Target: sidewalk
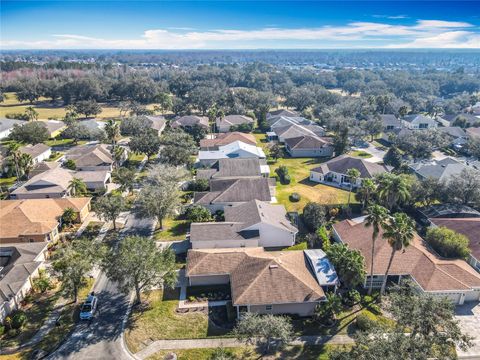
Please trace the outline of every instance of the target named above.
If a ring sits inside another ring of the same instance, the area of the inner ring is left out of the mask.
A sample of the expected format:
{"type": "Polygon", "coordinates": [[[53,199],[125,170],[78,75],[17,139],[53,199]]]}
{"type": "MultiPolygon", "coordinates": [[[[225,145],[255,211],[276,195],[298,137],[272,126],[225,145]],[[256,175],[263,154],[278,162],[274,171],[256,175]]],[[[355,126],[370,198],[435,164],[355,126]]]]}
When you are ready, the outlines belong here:
{"type": "MultiPolygon", "coordinates": [[[[216,338],[214,339],[198,339],[176,340],[158,340],[152,343],[148,346],[134,355],[138,359],[145,359],[161,350],[189,349],[196,348],[205,348],[228,347],[238,347],[245,346],[244,342],[240,342],[234,338],[226,338],[222,339],[216,338]]],[[[294,345],[322,345],[327,343],[329,344],[342,345],[354,343],[354,339],[347,335],[336,335],[334,336],[306,336],[298,337],[289,344],[294,345]]]]}

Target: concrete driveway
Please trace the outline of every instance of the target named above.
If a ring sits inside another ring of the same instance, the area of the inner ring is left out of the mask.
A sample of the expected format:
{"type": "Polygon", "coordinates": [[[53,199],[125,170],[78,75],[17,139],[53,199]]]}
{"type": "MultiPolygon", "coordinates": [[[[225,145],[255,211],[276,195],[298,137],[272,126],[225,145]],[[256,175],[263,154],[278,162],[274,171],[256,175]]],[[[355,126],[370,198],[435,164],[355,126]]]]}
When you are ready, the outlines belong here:
{"type": "Polygon", "coordinates": [[[379,149],[370,143],[368,144],[368,148],[359,148],[353,147],[352,149],[366,152],[372,155],[372,157],[370,158],[365,159],[365,161],[376,163],[383,162],[383,157],[385,156],[386,152],[386,151],[379,149]]]}
{"type": "Polygon", "coordinates": [[[475,338],[472,342],[474,346],[465,351],[458,349],[457,348],[457,352],[459,359],[480,359],[480,303],[476,302],[470,302],[461,306],[457,306],[455,312],[455,317],[459,322],[462,332],[470,335],[475,338]]]}

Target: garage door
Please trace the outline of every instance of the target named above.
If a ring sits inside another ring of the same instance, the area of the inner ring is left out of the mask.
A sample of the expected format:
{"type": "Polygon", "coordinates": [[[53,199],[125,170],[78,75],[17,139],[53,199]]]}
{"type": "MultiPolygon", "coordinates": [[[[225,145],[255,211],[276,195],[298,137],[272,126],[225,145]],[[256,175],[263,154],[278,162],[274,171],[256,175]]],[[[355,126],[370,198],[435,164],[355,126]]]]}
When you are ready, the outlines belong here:
{"type": "Polygon", "coordinates": [[[468,292],[466,292],[465,301],[465,302],[472,301],[478,301],[480,298],[480,289],[478,289],[468,292]]]}

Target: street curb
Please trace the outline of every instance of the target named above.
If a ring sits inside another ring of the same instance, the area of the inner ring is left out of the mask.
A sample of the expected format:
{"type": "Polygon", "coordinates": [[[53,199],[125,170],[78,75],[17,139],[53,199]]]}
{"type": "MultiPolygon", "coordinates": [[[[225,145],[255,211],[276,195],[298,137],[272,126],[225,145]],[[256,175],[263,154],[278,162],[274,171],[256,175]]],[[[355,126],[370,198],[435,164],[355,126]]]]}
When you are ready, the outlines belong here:
{"type": "Polygon", "coordinates": [[[134,294],[132,293],[129,300],[129,305],[122,321],[120,341],[121,343],[122,350],[132,358],[136,360],[139,360],[130,350],[128,347],[127,342],[126,344],[124,333],[127,322],[133,306],[133,302],[134,294]]]}

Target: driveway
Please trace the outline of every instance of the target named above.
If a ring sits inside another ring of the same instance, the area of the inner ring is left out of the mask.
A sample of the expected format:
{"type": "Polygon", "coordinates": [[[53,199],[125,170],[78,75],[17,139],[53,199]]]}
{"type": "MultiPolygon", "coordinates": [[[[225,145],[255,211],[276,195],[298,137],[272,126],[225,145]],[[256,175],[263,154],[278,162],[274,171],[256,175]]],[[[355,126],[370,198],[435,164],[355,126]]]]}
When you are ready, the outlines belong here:
{"type": "Polygon", "coordinates": [[[461,306],[457,306],[455,313],[455,317],[459,322],[462,332],[470,335],[475,338],[472,342],[474,346],[465,351],[458,349],[457,348],[457,352],[459,359],[480,359],[480,303],[476,302],[470,302],[461,306]]]}
{"type": "Polygon", "coordinates": [[[356,150],[363,151],[368,153],[373,156],[370,158],[365,159],[365,161],[376,163],[383,162],[383,157],[384,157],[386,153],[387,152],[376,147],[370,143],[368,143],[368,148],[357,148],[355,147],[351,149],[356,150]]]}

